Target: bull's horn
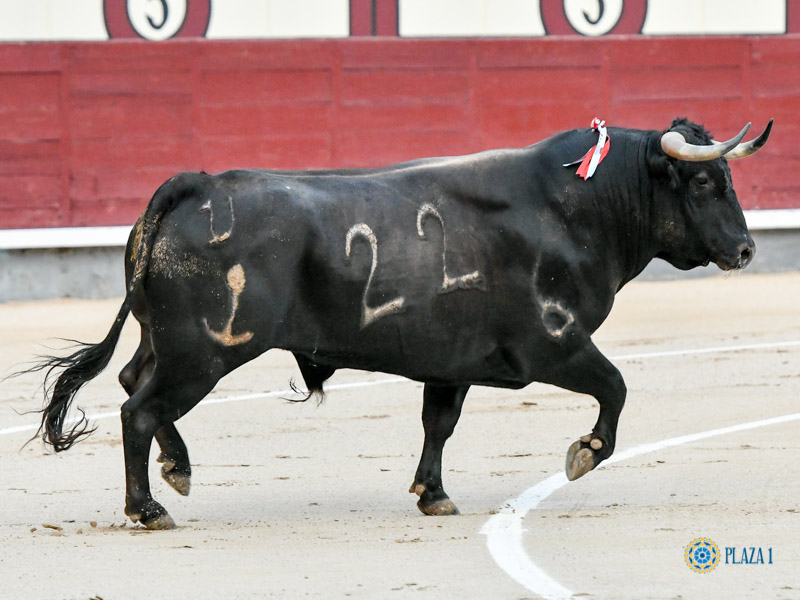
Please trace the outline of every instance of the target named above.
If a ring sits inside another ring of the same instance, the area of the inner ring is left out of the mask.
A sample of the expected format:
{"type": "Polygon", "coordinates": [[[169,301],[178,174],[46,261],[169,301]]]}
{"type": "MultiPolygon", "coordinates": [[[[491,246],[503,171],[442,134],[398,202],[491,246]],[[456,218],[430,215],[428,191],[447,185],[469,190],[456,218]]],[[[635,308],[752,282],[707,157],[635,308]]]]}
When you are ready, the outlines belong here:
{"type": "Polygon", "coordinates": [[[770,135],[774,119],[771,119],[765,129],[756,139],[738,144],[734,149],[724,155],[726,159],[736,159],[748,156],[754,153],[764,146],[770,135]]]}
{"type": "Polygon", "coordinates": [[[675,159],[693,162],[707,161],[719,158],[737,147],[752,124],[748,123],[737,136],[725,142],[714,142],[710,145],[695,145],[687,142],[681,133],[674,131],[668,131],[661,136],[661,147],[665,153],[675,159]]]}

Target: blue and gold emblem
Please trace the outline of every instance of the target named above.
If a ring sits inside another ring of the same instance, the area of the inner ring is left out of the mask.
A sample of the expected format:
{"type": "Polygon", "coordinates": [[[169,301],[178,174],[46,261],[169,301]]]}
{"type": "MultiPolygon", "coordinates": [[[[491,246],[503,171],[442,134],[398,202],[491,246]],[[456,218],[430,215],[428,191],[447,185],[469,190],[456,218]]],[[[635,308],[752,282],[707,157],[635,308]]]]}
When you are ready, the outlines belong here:
{"type": "Polygon", "coordinates": [[[712,540],[708,538],[698,538],[691,541],[685,548],[685,561],[688,567],[698,573],[709,573],[716,567],[720,560],[720,553],[717,544],[712,540]]]}

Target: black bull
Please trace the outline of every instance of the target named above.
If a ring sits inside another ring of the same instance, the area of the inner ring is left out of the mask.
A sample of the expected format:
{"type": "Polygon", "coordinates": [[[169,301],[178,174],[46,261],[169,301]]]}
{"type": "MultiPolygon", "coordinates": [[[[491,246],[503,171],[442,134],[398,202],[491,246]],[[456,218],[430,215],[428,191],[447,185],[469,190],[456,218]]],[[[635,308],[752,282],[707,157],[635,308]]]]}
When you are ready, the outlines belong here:
{"type": "Polygon", "coordinates": [[[714,142],[702,127],[677,119],[666,132],[610,128],[611,149],[594,176],[585,182],[562,165],[583,155],[598,139],[592,129],[565,132],[527,148],[491,151],[465,157],[426,159],[375,170],[284,172],[260,170],[180,174],[161,185],[131,234],[126,257],[128,292],[111,330],[103,342],[83,345],[69,357],[50,357],[34,369],[47,369],[49,382],[40,432],[56,451],[64,450],[89,432],[85,419],[68,426],[67,411],[78,389],[107,366],[129,311],[141,323],[141,344],[119,377],[130,397],[121,408],[126,475],[126,514],[152,529],[175,526],[167,511],[150,496],[148,454],[154,436],[161,447],[162,476],[179,492],[188,494],[191,471],[187,450],[173,423],[200,402],[223,375],[274,347],[294,352],[310,395],[339,367],[399,374],[424,383],[424,447],[412,487],[422,513],[457,514],[441,483],[441,453],[457,422],[470,385],[522,388],[535,380],[596,397],[600,408],[596,426],[568,449],[566,469],[570,480],[582,476],[611,455],[627,389],[619,372],[592,343],[591,336],[609,314],[616,292],[657,256],[684,270],[713,262],[725,270],[744,268],[753,257],[754,248],[724,160],[749,155],[765,143],[772,123],[755,141],[740,143],[745,131],[727,143],[714,142]]]}

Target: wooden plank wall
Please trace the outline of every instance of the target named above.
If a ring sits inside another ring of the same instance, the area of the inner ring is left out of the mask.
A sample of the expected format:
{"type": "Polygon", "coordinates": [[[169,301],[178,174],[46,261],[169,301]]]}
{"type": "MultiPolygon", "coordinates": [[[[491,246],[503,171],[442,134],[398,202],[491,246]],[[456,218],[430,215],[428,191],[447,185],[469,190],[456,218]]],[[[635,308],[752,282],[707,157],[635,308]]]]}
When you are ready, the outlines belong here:
{"type": "Polygon", "coordinates": [[[719,138],[733,136],[748,119],[759,131],[770,117],[777,119],[772,141],[757,158],[733,163],[734,179],[744,208],[800,208],[800,158],[795,150],[800,134],[800,76],[800,35],[769,37],[646,38],[642,37],[450,40],[420,40],[389,38],[294,41],[119,41],[99,43],[46,43],[0,44],[0,228],[131,224],[163,181],[180,170],[219,171],[237,167],[304,168],[377,166],[423,156],[463,154],[493,147],[525,146],[562,129],[587,126],[595,114],[613,125],[663,130],[677,114],[705,123],[719,138]]]}

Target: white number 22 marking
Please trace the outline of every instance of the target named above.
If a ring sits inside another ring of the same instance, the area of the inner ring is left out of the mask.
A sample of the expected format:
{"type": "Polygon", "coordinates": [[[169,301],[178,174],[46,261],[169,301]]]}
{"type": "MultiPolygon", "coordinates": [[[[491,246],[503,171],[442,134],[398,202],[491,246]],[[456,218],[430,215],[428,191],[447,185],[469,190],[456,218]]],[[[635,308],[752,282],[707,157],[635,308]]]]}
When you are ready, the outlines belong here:
{"type": "Polygon", "coordinates": [[[347,234],[345,252],[348,263],[350,259],[353,239],[360,235],[369,242],[372,253],[371,267],[362,298],[361,306],[362,310],[361,321],[361,330],[381,317],[396,313],[402,310],[405,303],[405,297],[399,297],[376,307],[369,306],[367,299],[378,261],[378,245],[376,236],[369,226],[364,223],[358,223],[350,228],[347,234]]]}
{"type": "Polygon", "coordinates": [[[436,208],[432,205],[427,203],[421,206],[417,214],[417,230],[419,238],[425,240],[425,234],[423,228],[423,222],[426,216],[430,215],[436,218],[440,223],[442,227],[443,237],[442,246],[442,263],[443,279],[440,293],[444,293],[460,289],[482,288],[483,284],[483,279],[477,270],[467,274],[455,277],[450,276],[447,271],[446,258],[447,260],[447,235],[442,217],[436,208]]]}

